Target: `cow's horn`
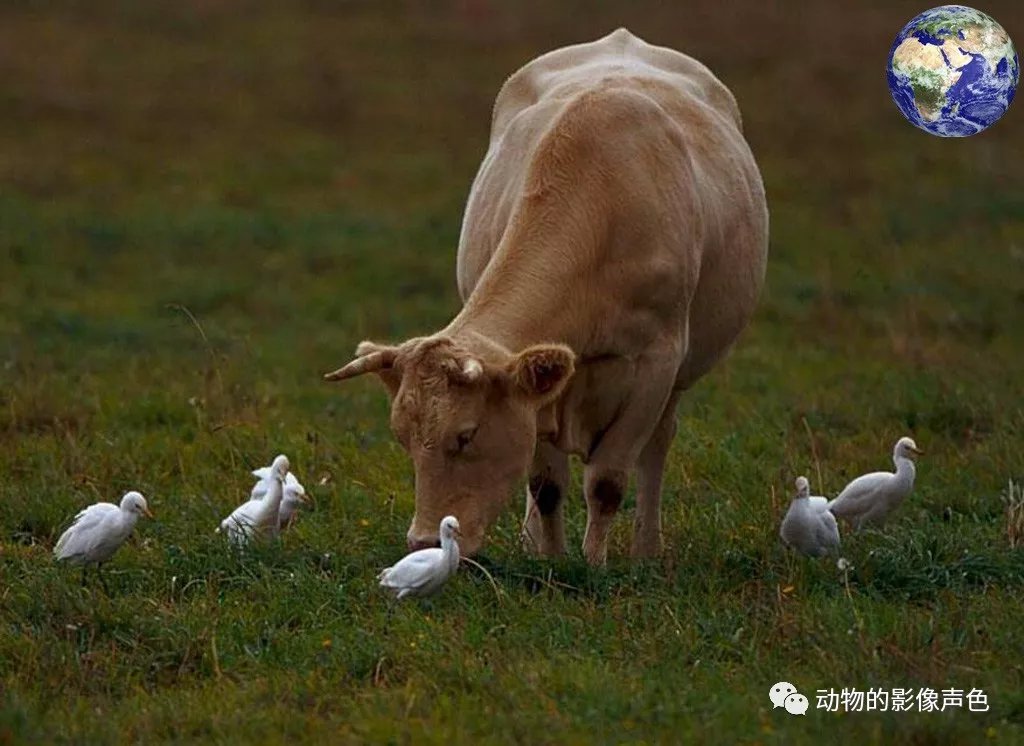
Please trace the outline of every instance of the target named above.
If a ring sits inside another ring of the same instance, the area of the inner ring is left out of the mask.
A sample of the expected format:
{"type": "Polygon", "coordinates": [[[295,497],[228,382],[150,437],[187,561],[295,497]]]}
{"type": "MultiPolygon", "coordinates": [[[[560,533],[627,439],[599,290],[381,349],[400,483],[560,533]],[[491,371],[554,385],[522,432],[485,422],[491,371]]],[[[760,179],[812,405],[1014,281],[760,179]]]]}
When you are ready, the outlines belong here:
{"type": "Polygon", "coordinates": [[[481,364],[479,361],[473,358],[468,358],[463,362],[462,369],[462,373],[466,380],[471,382],[476,380],[482,375],[483,371],[481,364]]]}
{"type": "Polygon", "coordinates": [[[330,381],[340,381],[361,375],[369,372],[373,372],[392,367],[395,357],[395,351],[388,349],[382,349],[357,358],[341,368],[325,375],[324,379],[330,381]]]}
{"type": "Polygon", "coordinates": [[[461,384],[470,384],[480,379],[483,374],[483,368],[481,362],[475,358],[469,357],[461,360],[454,358],[450,358],[442,362],[442,368],[451,381],[461,384]]]}

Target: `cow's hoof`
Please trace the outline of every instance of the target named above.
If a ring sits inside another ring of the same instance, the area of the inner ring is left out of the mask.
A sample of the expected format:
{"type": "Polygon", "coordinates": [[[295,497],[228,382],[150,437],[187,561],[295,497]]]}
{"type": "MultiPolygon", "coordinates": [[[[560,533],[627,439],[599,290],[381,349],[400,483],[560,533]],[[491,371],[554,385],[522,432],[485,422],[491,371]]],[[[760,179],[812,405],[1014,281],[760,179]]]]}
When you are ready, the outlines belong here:
{"type": "Polygon", "coordinates": [[[657,538],[635,539],[631,548],[631,557],[638,560],[658,558],[661,555],[663,547],[660,537],[657,538]]]}
{"type": "Polygon", "coordinates": [[[607,546],[597,547],[590,547],[584,546],[584,555],[589,565],[596,567],[601,567],[607,564],[607,546]]]}
{"type": "Polygon", "coordinates": [[[528,531],[524,529],[521,536],[521,541],[524,552],[543,558],[552,558],[562,556],[566,554],[566,549],[563,541],[561,544],[551,541],[545,541],[543,536],[538,537],[535,542],[533,531],[535,530],[540,533],[539,529],[532,528],[528,531]]]}

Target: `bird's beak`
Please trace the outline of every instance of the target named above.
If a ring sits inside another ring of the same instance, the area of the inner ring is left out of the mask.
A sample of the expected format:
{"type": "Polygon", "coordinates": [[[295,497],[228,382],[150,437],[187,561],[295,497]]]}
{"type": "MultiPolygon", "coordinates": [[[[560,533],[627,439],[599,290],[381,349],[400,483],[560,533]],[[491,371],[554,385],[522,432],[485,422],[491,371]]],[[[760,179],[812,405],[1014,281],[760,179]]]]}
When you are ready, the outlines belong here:
{"type": "Polygon", "coordinates": [[[144,509],[144,513],[147,517],[151,519],[155,519],[155,517],[148,507],[144,509]]]}
{"type": "Polygon", "coordinates": [[[311,505],[312,503],[311,498],[304,492],[298,495],[301,502],[307,505],[311,505]]]}
{"type": "Polygon", "coordinates": [[[917,455],[924,455],[924,451],[915,447],[911,447],[910,449],[912,453],[916,454],[917,455]]]}
{"type": "Polygon", "coordinates": [[[453,529],[453,533],[455,537],[460,539],[462,538],[462,534],[460,529],[453,529]]]}

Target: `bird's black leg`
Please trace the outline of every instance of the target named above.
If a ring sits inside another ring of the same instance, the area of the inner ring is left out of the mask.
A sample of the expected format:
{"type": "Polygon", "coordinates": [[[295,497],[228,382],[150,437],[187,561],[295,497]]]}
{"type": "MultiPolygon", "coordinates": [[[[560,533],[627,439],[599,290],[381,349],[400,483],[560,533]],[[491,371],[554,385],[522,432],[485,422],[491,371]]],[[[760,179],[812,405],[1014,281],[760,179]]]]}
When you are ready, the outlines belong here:
{"type": "Polygon", "coordinates": [[[87,573],[88,563],[82,563],[81,585],[84,589],[87,584],[87,573]]]}
{"type": "Polygon", "coordinates": [[[96,563],[96,573],[100,580],[100,582],[105,594],[109,596],[110,595],[109,590],[102,572],[100,563],[96,563]]]}

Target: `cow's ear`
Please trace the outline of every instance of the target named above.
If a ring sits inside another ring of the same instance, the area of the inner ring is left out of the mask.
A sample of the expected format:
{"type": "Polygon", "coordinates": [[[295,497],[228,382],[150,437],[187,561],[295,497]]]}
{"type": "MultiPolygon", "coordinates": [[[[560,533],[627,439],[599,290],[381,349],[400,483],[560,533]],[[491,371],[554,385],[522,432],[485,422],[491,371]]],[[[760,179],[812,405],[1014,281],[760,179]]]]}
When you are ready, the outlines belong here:
{"type": "Polygon", "coordinates": [[[354,377],[371,372],[376,373],[387,389],[392,398],[396,395],[401,383],[401,375],[396,365],[396,359],[399,348],[391,346],[381,345],[368,341],[363,341],[357,346],[355,358],[343,367],[324,376],[327,381],[339,381],[354,377]]]}
{"type": "Polygon", "coordinates": [[[544,406],[559,397],[575,370],[575,355],[569,347],[559,344],[543,344],[526,348],[516,356],[510,364],[510,374],[517,388],[531,398],[535,400],[538,406],[544,406]]]}

